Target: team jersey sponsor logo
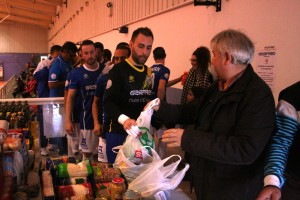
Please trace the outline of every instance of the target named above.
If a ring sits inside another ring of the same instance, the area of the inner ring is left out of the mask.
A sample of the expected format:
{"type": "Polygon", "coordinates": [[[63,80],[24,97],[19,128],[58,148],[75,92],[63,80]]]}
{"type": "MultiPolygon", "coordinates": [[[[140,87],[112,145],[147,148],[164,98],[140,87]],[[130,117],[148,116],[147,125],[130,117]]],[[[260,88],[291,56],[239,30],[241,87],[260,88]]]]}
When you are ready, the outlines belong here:
{"type": "Polygon", "coordinates": [[[91,90],[95,90],[96,89],[96,85],[87,85],[86,87],[85,85],[85,90],[88,90],[86,91],[91,90]]]}
{"type": "Polygon", "coordinates": [[[160,67],[152,67],[152,70],[151,68],[152,72],[155,71],[160,71],[160,67]]]}
{"type": "Polygon", "coordinates": [[[129,75],[129,83],[134,82],[135,82],[134,77],[135,76],[129,75]]]}
{"type": "Polygon", "coordinates": [[[143,89],[151,89],[152,88],[152,84],[151,73],[150,76],[147,75],[143,84],[143,89]]]}
{"type": "Polygon", "coordinates": [[[131,92],[130,90],[130,95],[133,96],[147,95],[151,95],[151,90],[132,90],[131,92]]]}
{"type": "Polygon", "coordinates": [[[84,79],[85,79],[89,78],[88,74],[84,74],[84,79]]]}
{"type": "Polygon", "coordinates": [[[167,80],[169,78],[169,74],[167,73],[165,73],[164,76],[167,80]]]}
{"type": "Polygon", "coordinates": [[[51,74],[51,79],[56,79],[56,74],[54,73],[51,74]]]}
{"type": "Polygon", "coordinates": [[[86,138],[82,138],[81,143],[81,148],[84,149],[88,149],[86,138]]]}

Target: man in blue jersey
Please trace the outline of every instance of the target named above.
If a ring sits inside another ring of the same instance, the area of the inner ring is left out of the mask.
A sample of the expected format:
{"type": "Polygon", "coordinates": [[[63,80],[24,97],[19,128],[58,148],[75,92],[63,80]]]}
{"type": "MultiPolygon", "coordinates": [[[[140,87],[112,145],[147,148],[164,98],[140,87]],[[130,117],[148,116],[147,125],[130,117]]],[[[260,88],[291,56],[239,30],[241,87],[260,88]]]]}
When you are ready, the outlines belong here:
{"type": "Polygon", "coordinates": [[[117,146],[123,144],[127,136],[126,130],[131,128],[131,126],[136,125],[135,120],[138,118],[146,103],[150,101],[152,88],[151,75],[151,69],[144,65],[148,58],[151,52],[153,41],[153,33],[149,28],[145,27],[136,29],[133,33],[129,44],[131,51],[130,57],[116,65],[110,70],[104,97],[104,109],[110,119],[111,119],[109,132],[106,135],[108,163],[114,163],[116,155],[111,149],[117,146]]]}
{"type": "MultiPolygon", "coordinates": [[[[72,42],[67,41],[63,45],[59,56],[53,61],[49,70],[48,85],[50,89],[50,97],[64,97],[64,92],[65,84],[68,72],[72,69],[72,66],[76,57],[77,49],[76,45],[72,42]]],[[[62,137],[60,138],[56,138],[56,145],[58,145],[60,155],[67,154],[67,142],[66,137],[62,137]]],[[[64,109],[62,106],[58,109],[64,109]]]]}
{"type": "Polygon", "coordinates": [[[37,80],[38,84],[37,89],[38,97],[41,98],[49,97],[50,95],[50,90],[48,85],[48,81],[49,71],[50,66],[55,59],[56,58],[59,56],[61,48],[63,48],[59,45],[53,45],[50,50],[50,57],[47,59],[43,60],[39,63],[37,67],[33,73],[34,78],[37,80]]]}
{"type": "Polygon", "coordinates": [[[279,101],[277,106],[276,119],[276,130],[271,139],[271,143],[266,161],[265,170],[264,187],[257,199],[258,200],[279,200],[281,196],[285,200],[293,200],[300,199],[300,126],[300,81],[282,90],[279,95],[279,101]]]}
{"type": "MultiPolygon", "coordinates": [[[[80,115],[81,109],[73,109],[72,116],[72,121],[74,129],[72,134],[67,134],[68,146],[68,157],[75,157],[77,161],[79,158],[80,160],[80,153],[79,155],[80,148],[79,144],[80,138],[80,115]]],[[[65,87],[65,91],[64,100],[66,106],[68,92],[69,88],[69,84],[71,83],[71,78],[74,71],[77,70],[77,66],[76,68],[72,69],[68,74],[65,87]]],[[[76,93],[74,105],[75,108],[81,108],[81,98],[80,93],[76,93]]]]}
{"type": "MultiPolygon", "coordinates": [[[[48,84],[49,68],[54,59],[59,55],[61,49],[61,45],[53,45],[50,50],[50,57],[47,59],[41,61],[33,73],[34,78],[37,80],[38,84],[37,89],[38,97],[41,98],[45,98],[49,97],[49,90],[48,84]]],[[[41,155],[44,156],[48,155],[47,148],[46,150],[47,144],[47,139],[44,134],[43,117],[43,108],[40,104],[40,106],[38,106],[38,118],[40,130],[40,139],[41,155]]]]}
{"type": "MultiPolygon", "coordinates": [[[[166,101],[166,89],[168,82],[170,74],[170,70],[165,66],[165,61],[166,55],[165,51],[163,47],[158,47],[153,50],[153,55],[155,62],[155,63],[151,68],[152,73],[153,85],[151,99],[159,98],[162,101],[166,101]]],[[[158,140],[157,149],[159,154],[161,158],[163,158],[166,151],[166,146],[165,144],[161,142],[161,137],[166,128],[163,124],[155,133],[158,140]]]]}
{"type": "Polygon", "coordinates": [[[154,82],[152,90],[152,99],[159,98],[161,101],[166,100],[166,89],[170,74],[170,70],[166,67],[165,66],[165,61],[166,55],[165,51],[163,47],[158,47],[153,50],[153,54],[155,62],[155,63],[151,68],[152,73],[152,77],[154,82]]]}
{"type": "Polygon", "coordinates": [[[50,69],[49,70],[48,84],[50,89],[50,97],[64,97],[64,91],[65,83],[67,76],[68,72],[72,69],[72,65],[74,64],[74,60],[76,57],[77,50],[78,50],[76,46],[73,42],[65,42],[63,46],[62,47],[60,55],[53,61],[50,69]]]}
{"type": "MultiPolygon", "coordinates": [[[[92,111],[93,111],[94,126],[94,130],[95,134],[100,134],[101,136],[102,130],[101,124],[104,122],[104,120],[102,115],[103,111],[103,100],[104,92],[106,87],[106,83],[108,78],[108,73],[112,68],[115,65],[123,61],[130,56],[130,48],[126,46],[117,46],[112,60],[113,60],[111,65],[107,66],[103,69],[101,77],[97,80],[96,84],[96,88],[95,95],[93,103],[93,107],[92,111]]],[[[102,136],[105,138],[104,134],[102,136]]],[[[107,129],[105,128],[104,132],[107,129]]]]}
{"type": "MultiPolygon", "coordinates": [[[[105,140],[106,138],[105,133],[109,131],[109,119],[108,121],[107,116],[103,111],[103,99],[107,81],[108,77],[107,73],[111,70],[113,66],[123,61],[130,56],[130,50],[129,46],[122,45],[118,45],[115,50],[111,65],[107,66],[103,69],[101,77],[97,80],[96,85],[96,89],[93,104],[92,109],[94,124],[94,133],[98,135],[100,135],[101,138],[105,140]]],[[[100,148],[99,151],[101,150],[100,148]]]]}
{"type": "Polygon", "coordinates": [[[68,84],[68,94],[66,100],[66,130],[67,134],[74,134],[74,126],[72,122],[72,114],[74,109],[81,109],[80,124],[80,139],[81,137],[80,145],[83,155],[83,159],[87,159],[91,160],[94,151],[95,152],[98,145],[98,135],[94,134],[93,131],[94,126],[93,122],[92,111],[92,105],[95,91],[96,87],[96,82],[100,75],[103,69],[99,64],[96,59],[96,52],[94,43],[90,40],[86,40],[82,42],[80,49],[84,63],[84,64],[77,69],[73,71],[68,84]],[[81,108],[75,108],[74,106],[75,98],[77,93],[79,93],[81,98],[81,108]]]}

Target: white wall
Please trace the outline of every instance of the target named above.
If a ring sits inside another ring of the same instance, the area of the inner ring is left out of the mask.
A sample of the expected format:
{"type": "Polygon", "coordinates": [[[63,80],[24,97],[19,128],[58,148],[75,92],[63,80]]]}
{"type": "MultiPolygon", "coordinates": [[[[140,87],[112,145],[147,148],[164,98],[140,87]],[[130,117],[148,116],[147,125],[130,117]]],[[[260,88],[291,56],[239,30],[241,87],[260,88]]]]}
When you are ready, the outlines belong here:
{"type": "Polygon", "coordinates": [[[35,26],[18,23],[8,23],[7,24],[5,20],[3,23],[0,23],[0,53],[45,53],[49,52],[47,49],[47,43],[48,29],[40,28],[35,26]]]}
{"type": "MultiPolygon", "coordinates": [[[[260,49],[266,46],[275,46],[277,55],[275,60],[276,74],[274,94],[276,100],[281,89],[299,80],[300,68],[300,61],[298,58],[298,53],[300,29],[300,14],[299,10],[300,6],[300,0],[294,0],[285,1],[273,0],[222,0],[222,12],[216,12],[214,7],[197,6],[195,7],[191,4],[181,8],[141,21],[129,25],[129,34],[121,34],[116,31],[112,31],[97,37],[91,39],[94,41],[101,41],[105,47],[113,51],[117,43],[121,41],[129,41],[133,30],[139,27],[144,26],[150,27],[154,33],[154,48],[157,46],[163,46],[167,52],[167,60],[166,64],[171,70],[171,79],[179,76],[182,72],[187,71],[190,67],[189,59],[193,51],[200,45],[209,46],[210,39],[217,33],[225,29],[232,28],[244,31],[254,42],[257,49],[260,49]]],[[[154,62],[151,54],[146,64],[149,66],[154,62]]],[[[181,84],[177,84],[175,88],[181,88],[181,84]]],[[[255,58],[253,66],[257,63],[255,58]]]]}

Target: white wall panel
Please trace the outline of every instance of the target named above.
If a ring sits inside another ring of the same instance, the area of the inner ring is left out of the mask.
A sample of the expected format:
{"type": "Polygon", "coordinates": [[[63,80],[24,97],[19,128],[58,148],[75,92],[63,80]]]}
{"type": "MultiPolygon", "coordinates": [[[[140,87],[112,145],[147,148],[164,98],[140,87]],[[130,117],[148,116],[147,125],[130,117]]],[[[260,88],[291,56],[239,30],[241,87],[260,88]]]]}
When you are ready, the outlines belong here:
{"type": "Polygon", "coordinates": [[[54,44],[63,44],[66,40],[70,40],[76,42],[91,38],[119,28],[124,25],[128,25],[135,22],[177,6],[185,2],[192,2],[192,0],[112,0],[108,1],[100,0],[69,0],[67,8],[64,6],[59,9],[60,15],[59,20],[56,16],[54,25],[49,32],[49,42],[48,47],[54,44]],[[107,4],[108,2],[112,2],[112,7],[108,9],[107,4]],[[71,32],[70,30],[74,31],[74,27],[76,32],[71,32]]]}
{"type": "Polygon", "coordinates": [[[48,30],[43,28],[38,28],[35,26],[27,25],[16,23],[7,23],[3,22],[5,23],[0,23],[0,53],[48,53],[47,46],[47,34],[48,30]]]}

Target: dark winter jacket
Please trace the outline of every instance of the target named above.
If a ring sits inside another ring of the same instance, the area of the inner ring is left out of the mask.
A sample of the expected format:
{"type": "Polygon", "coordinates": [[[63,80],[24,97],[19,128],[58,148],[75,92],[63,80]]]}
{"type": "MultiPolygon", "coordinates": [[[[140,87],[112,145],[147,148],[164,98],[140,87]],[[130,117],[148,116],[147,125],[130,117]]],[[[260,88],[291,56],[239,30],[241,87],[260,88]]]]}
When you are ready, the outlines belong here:
{"type": "Polygon", "coordinates": [[[192,156],[191,170],[193,182],[198,200],[219,200],[223,199],[234,200],[253,200],[257,195],[263,186],[263,178],[264,158],[266,146],[274,129],[275,119],[275,105],[273,96],[271,90],[262,79],[257,76],[250,64],[241,77],[233,83],[227,91],[219,91],[218,82],[214,82],[212,86],[208,89],[203,99],[192,104],[180,105],[176,106],[163,103],[158,111],[155,115],[156,118],[172,123],[192,123],[195,125],[194,130],[185,130],[182,137],[181,146],[184,151],[189,152],[192,156]]]}

